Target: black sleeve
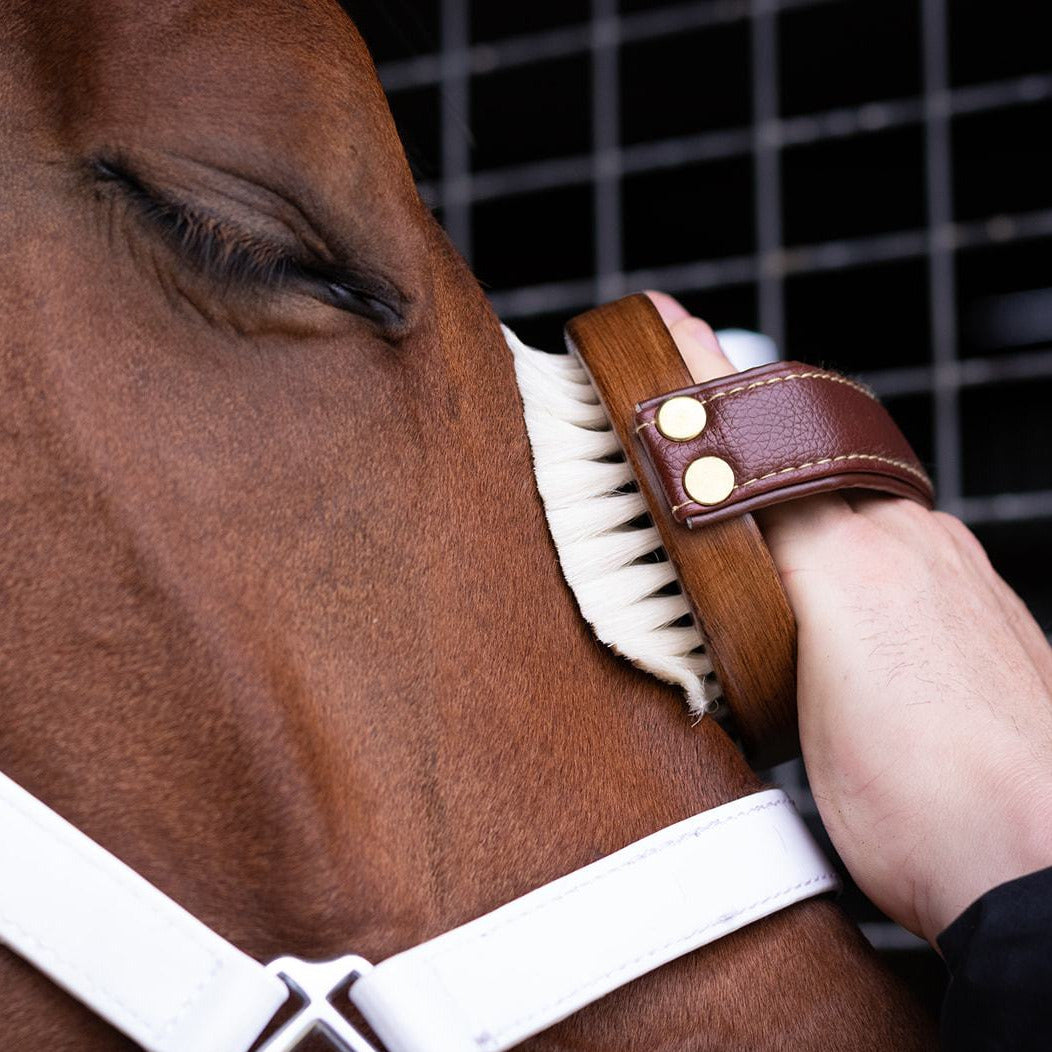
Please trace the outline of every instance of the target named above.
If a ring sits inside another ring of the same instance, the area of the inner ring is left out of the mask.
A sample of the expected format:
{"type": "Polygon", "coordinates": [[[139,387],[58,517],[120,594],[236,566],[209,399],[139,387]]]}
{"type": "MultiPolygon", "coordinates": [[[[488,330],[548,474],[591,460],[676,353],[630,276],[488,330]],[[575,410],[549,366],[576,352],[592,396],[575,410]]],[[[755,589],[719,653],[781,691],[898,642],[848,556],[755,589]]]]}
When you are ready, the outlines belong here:
{"type": "Polygon", "coordinates": [[[1017,1052],[1052,1049],[1052,867],[996,887],[977,900],[939,936],[938,941],[951,975],[941,1022],[942,1046],[946,1052],[965,1050],[1011,1050],[1017,1052]]]}

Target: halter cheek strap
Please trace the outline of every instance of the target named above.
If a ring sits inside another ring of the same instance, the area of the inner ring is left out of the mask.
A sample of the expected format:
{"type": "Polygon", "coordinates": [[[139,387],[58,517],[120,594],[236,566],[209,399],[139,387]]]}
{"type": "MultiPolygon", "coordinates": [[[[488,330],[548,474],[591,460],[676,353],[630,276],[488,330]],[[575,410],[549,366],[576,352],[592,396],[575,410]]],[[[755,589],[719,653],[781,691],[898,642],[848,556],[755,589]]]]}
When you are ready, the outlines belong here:
{"type": "Polygon", "coordinates": [[[502,1052],[646,972],[795,902],[839,887],[835,876],[784,792],[762,791],[680,822],[372,968],[357,956],[318,964],[283,957],[266,967],[249,958],[11,780],[0,774],[0,940],[149,1052],[248,1052],[292,989],[305,1002],[298,1013],[267,1039],[258,1052],[287,1052],[318,1029],[344,1052],[369,1052],[372,1046],[335,1010],[329,996],[350,978],[350,997],[390,1052],[502,1052]]]}

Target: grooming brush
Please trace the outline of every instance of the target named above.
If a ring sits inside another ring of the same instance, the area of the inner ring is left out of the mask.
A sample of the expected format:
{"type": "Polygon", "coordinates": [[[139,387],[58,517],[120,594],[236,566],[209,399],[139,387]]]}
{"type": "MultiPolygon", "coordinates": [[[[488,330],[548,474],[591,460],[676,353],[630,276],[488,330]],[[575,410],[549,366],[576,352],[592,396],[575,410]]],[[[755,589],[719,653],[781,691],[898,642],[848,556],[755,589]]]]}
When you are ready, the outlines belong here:
{"type": "Polygon", "coordinates": [[[751,762],[767,767],[799,752],[795,694],[796,625],[775,565],[752,513],[768,506],[846,488],[874,490],[933,506],[933,487],[911,447],[870,390],[850,378],[802,362],[774,362],[773,346],[752,334],[728,333],[723,342],[747,371],[695,384],[654,304],[638,294],[572,318],[566,329],[570,357],[533,351],[505,329],[516,369],[540,492],[563,571],[583,614],[600,640],[644,670],[683,689],[689,710],[696,716],[722,709],[751,762]]]}
{"type": "Polygon", "coordinates": [[[717,707],[720,691],[702,636],[646,508],[633,473],[599,397],[580,362],[572,355],[547,353],[528,347],[506,326],[504,336],[513,355],[538,486],[562,570],[581,611],[600,641],[645,671],[683,689],[689,711],[699,717],[717,707]]]}

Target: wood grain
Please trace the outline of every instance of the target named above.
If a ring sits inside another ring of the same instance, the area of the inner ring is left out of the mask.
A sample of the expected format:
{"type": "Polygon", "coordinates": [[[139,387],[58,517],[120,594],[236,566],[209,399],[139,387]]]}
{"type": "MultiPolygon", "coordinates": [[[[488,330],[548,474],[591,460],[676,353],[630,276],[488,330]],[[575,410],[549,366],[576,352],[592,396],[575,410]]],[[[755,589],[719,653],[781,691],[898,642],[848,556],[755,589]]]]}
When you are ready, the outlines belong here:
{"type": "Polygon", "coordinates": [[[708,650],[747,757],[757,767],[767,767],[799,754],[796,708],[796,625],[770,554],[751,514],[692,530],[673,521],[634,429],[636,406],[644,400],[694,383],[660,315],[647,296],[634,295],[576,316],[566,328],[568,347],[582,359],[638,480],[641,491],[684,592],[708,642],[708,650]]]}

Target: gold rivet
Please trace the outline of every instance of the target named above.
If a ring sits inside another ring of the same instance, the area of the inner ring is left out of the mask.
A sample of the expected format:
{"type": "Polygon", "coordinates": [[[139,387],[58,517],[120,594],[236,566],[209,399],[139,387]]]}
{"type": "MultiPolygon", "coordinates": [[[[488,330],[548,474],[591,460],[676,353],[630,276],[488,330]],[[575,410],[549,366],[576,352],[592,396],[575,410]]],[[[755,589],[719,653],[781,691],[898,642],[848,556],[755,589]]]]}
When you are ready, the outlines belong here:
{"type": "Polygon", "coordinates": [[[688,466],[683,477],[683,485],[688,496],[694,501],[703,505],[715,505],[725,500],[733,491],[735,483],[733,472],[729,464],[719,457],[705,456],[692,461],[688,466]]]}
{"type": "Polygon", "coordinates": [[[693,439],[700,435],[706,426],[707,416],[705,406],[695,398],[690,396],[676,396],[661,404],[656,417],[656,424],[662,435],[671,440],[681,442],[693,439]]]}

